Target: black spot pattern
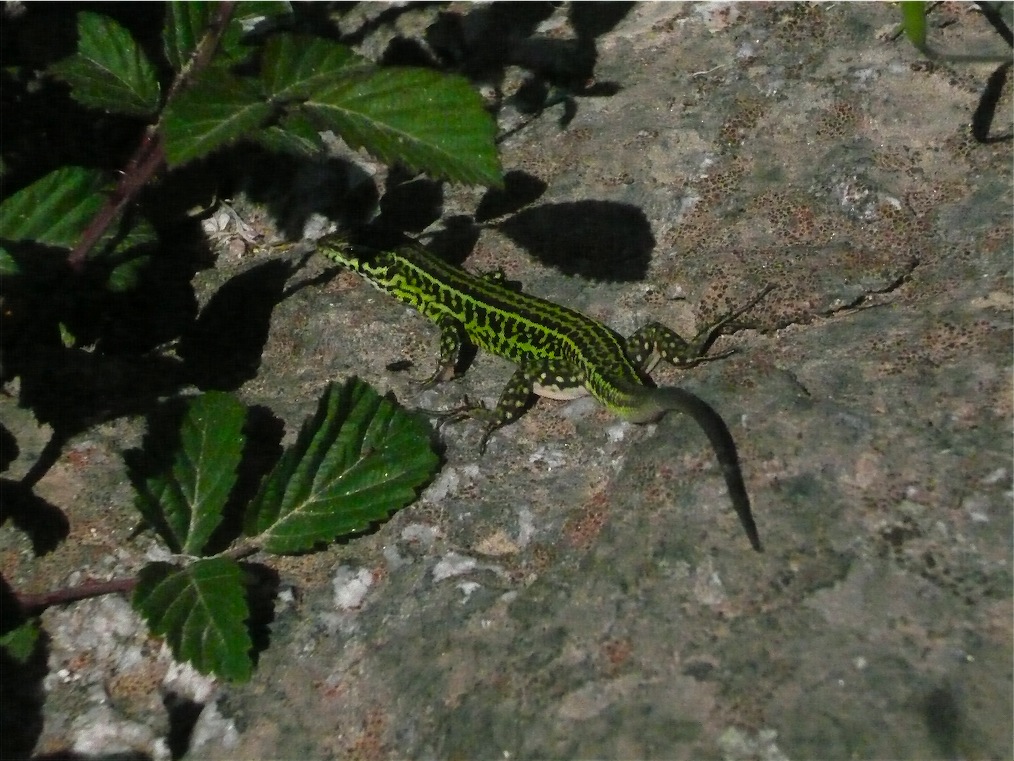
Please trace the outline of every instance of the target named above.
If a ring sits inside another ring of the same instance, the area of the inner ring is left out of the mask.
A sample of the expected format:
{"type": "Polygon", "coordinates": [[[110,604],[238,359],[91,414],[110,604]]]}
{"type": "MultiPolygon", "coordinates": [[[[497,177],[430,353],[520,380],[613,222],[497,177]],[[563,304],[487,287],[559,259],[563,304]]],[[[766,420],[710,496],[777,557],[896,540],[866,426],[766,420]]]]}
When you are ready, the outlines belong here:
{"type": "Polygon", "coordinates": [[[418,246],[405,246],[394,252],[368,253],[358,247],[336,244],[319,248],[325,255],[365,276],[373,285],[417,309],[441,327],[440,368],[456,362],[464,340],[488,352],[505,357],[519,365],[492,417],[494,428],[506,421],[506,410],[516,410],[529,404],[534,383],[561,390],[582,385],[601,403],[622,415],[636,411],[646,387],[643,375],[659,357],[675,364],[689,364],[701,359],[705,340],[717,326],[712,326],[689,342],[658,322],[648,323],[626,340],[606,326],[574,310],[524,293],[507,281],[502,269],[475,276],[448,264],[418,246]],[[537,380],[544,371],[546,380],[537,380]]]}

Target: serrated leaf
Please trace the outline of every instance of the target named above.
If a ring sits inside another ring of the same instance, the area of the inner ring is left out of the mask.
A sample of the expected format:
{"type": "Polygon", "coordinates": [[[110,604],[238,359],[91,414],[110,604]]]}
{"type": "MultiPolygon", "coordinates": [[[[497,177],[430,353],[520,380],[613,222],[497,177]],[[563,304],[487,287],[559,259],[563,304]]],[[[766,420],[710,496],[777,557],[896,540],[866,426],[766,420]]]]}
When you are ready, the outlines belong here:
{"type": "Polygon", "coordinates": [[[153,68],[144,53],[126,29],[109,17],[91,12],[80,12],[78,16],[78,49],[76,54],[49,67],[49,72],[70,84],[72,97],[83,105],[112,112],[137,116],[149,116],[158,108],[160,92],[159,84],[153,68]]]}
{"type": "Polygon", "coordinates": [[[162,35],[164,52],[173,70],[179,72],[187,65],[201,38],[208,28],[210,20],[216,8],[215,4],[202,2],[169,2],[167,6],[166,19],[162,35]]]}
{"type": "Polygon", "coordinates": [[[137,287],[140,278],[140,274],[151,262],[151,256],[144,254],[139,254],[128,257],[113,268],[106,280],[106,289],[113,293],[124,293],[137,287]]]}
{"type": "Polygon", "coordinates": [[[23,273],[22,269],[16,260],[5,246],[0,246],[0,277],[7,276],[15,276],[23,273]]]}
{"type": "Polygon", "coordinates": [[[39,638],[40,631],[38,618],[32,618],[24,622],[19,626],[0,636],[0,646],[7,650],[10,655],[21,664],[25,664],[33,653],[39,638]]]}
{"type": "Polygon", "coordinates": [[[338,77],[345,75],[350,68],[366,65],[366,60],[345,46],[323,38],[289,34],[280,34],[271,38],[265,46],[261,77],[267,94],[277,99],[294,98],[306,98],[316,91],[327,88],[338,77]]]}
{"type": "Polygon", "coordinates": [[[296,443],[284,453],[248,508],[245,531],[268,552],[284,554],[310,550],[316,545],[365,528],[410,502],[436,469],[438,459],[429,446],[429,426],[379,394],[365,383],[355,378],[340,387],[331,383],[320,402],[316,415],[304,425],[296,443]]]}
{"type": "Polygon", "coordinates": [[[255,138],[259,143],[269,149],[299,155],[315,155],[324,149],[324,143],[315,127],[308,121],[302,113],[292,112],[284,116],[279,125],[262,130],[255,138]]]}
{"type": "Polygon", "coordinates": [[[255,141],[269,151],[307,157],[318,155],[325,145],[315,131],[312,137],[278,126],[262,130],[253,137],[255,141]]]}
{"type": "MultiPolygon", "coordinates": [[[[65,167],[54,171],[0,203],[0,239],[15,241],[28,240],[53,247],[72,248],[106,201],[105,193],[108,188],[103,174],[96,170],[79,167],[65,167]]],[[[154,241],[157,237],[154,228],[143,218],[132,217],[125,223],[110,225],[91,251],[91,256],[106,255],[118,256],[131,249],[154,241]]],[[[7,266],[6,262],[0,265],[0,270],[7,266]]]]}
{"type": "Polygon", "coordinates": [[[220,53],[231,61],[236,62],[246,59],[254,48],[249,43],[259,35],[265,34],[282,26],[290,26],[293,13],[291,3],[274,0],[245,0],[237,3],[228,26],[221,39],[220,53]]]}
{"type": "Polygon", "coordinates": [[[0,206],[0,238],[8,240],[33,240],[45,245],[71,248],[104,201],[101,191],[105,183],[103,174],[97,170],[71,166],[57,169],[6,199],[0,206]]]}
{"type": "Polygon", "coordinates": [[[113,226],[101,237],[99,246],[103,246],[107,243],[111,244],[103,253],[112,256],[117,256],[124,260],[132,258],[131,254],[137,255],[130,250],[155,242],[157,238],[157,234],[151,223],[146,219],[134,216],[129,219],[129,226],[123,225],[113,226]]]}
{"type": "Polygon", "coordinates": [[[246,414],[246,408],[229,394],[222,392],[208,392],[192,400],[181,423],[179,444],[170,471],[149,476],[131,468],[131,478],[136,488],[138,509],[152,527],[156,529],[174,552],[198,555],[221,520],[224,506],[237,477],[236,471],[242,452],[244,441],[242,430],[246,414]]]}
{"type": "Polygon", "coordinates": [[[217,148],[251,135],[271,113],[271,107],[266,101],[253,81],[236,77],[221,68],[212,68],[205,71],[198,82],[171,101],[163,115],[163,123],[167,164],[174,167],[205,155],[217,148]]]}
{"type": "Polygon", "coordinates": [[[246,623],[249,613],[245,595],[242,568],[230,558],[217,557],[202,559],[183,569],[168,563],[159,562],[150,564],[141,570],[133,595],[133,606],[145,619],[152,633],[164,637],[177,660],[189,662],[201,673],[212,674],[236,681],[247,681],[252,671],[251,651],[252,643],[246,623]]]}
{"type": "Polygon", "coordinates": [[[496,128],[493,119],[483,108],[481,99],[464,78],[423,69],[401,68],[382,68],[373,70],[356,70],[325,88],[316,90],[304,106],[320,127],[334,130],[353,148],[363,147],[371,154],[388,164],[402,163],[411,169],[456,182],[502,186],[502,172],[494,140],[496,128]]]}
{"type": "Polygon", "coordinates": [[[157,240],[157,235],[152,225],[146,219],[130,217],[130,226],[125,232],[113,227],[105,233],[100,240],[100,245],[94,249],[91,258],[97,258],[101,255],[103,259],[103,266],[108,268],[109,273],[106,279],[105,286],[108,291],[116,293],[123,293],[135,288],[139,282],[141,273],[152,261],[150,244],[157,240]]]}

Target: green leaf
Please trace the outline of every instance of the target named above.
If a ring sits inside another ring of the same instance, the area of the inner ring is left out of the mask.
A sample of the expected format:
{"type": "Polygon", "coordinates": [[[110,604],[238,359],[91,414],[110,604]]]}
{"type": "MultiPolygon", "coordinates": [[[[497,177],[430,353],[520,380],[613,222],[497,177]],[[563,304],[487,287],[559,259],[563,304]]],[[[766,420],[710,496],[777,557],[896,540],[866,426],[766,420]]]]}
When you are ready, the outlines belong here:
{"type": "Polygon", "coordinates": [[[209,25],[210,20],[216,9],[216,5],[204,2],[171,2],[167,4],[166,19],[163,31],[163,47],[166,57],[175,72],[179,72],[184,69],[209,25]]]}
{"type": "Polygon", "coordinates": [[[149,221],[130,214],[122,225],[112,227],[104,233],[99,243],[91,252],[89,259],[97,259],[101,257],[103,270],[107,272],[105,286],[108,291],[115,293],[124,293],[137,287],[142,273],[151,262],[151,244],[157,242],[157,233],[149,221]]]}
{"type": "Polygon", "coordinates": [[[269,151],[307,157],[318,155],[324,146],[323,142],[314,130],[311,135],[287,127],[280,126],[266,128],[253,137],[258,143],[269,151]]]}
{"type": "Polygon", "coordinates": [[[74,347],[77,341],[77,340],[72,331],[62,322],[58,322],[58,328],[62,345],[69,349],[74,347]]]}
{"type": "MultiPolygon", "coordinates": [[[[65,167],[54,171],[0,203],[0,239],[15,241],[30,240],[45,245],[70,249],[75,245],[86,228],[106,201],[105,192],[107,188],[104,175],[100,171],[78,167],[65,167]]],[[[92,249],[92,257],[102,254],[136,259],[138,252],[129,250],[156,241],[155,229],[144,219],[132,217],[125,223],[111,225],[92,249]]],[[[21,267],[8,252],[7,258],[0,256],[0,274],[6,274],[11,262],[17,267],[21,267]]],[[[108,284],[114,290],[125,285],[124,277],[119,276],[108,284]]]]}
{"type": "Polygon", "coordinates": [[[902,25],[906,35],[917,49],[925,53],[927,47],[926,40],[926,2],[906,0],[900,3],[903,21],[902,25]]]}
{"type": "MultiPolygon", "coordinates": [[[[110,293],[126,293],[138,287],[144,272],[152,262],[152,244],[158,239],[155,230],[147,220],[141,219],[133,223],[125,233],[120,233],[115,227],[107,230],[87,257],[91,261],[101,262],[101,272],[106,272],[104,286],[110,293]]],[[[100,272],[99,267],[94,267],[93,272],[100,272]]]]}
{"type": "Polygon", "coordinates": [[[0,238],[8,240],[33,240],[45,245],[71,248],[104,201],[101,191],[105,184],[104,175],[97,170],[71,166],[57,169],[6,199],[0,206],[0,238]]]}
{"type": "Polygon", "coordinates": [[[213,674],[236,681],[246,681],[252,673],[251,655],[252,643],[246,622],[249,616],[241,567],[232,558],[216,557],[200,560],[183,569],[168,563],[158,562],[147,565],[141,571],[133,595],[133,606],[145,619],[152,633],[163,636],[177,659],[191,663],[200,673],[213,674]]]}
{"type": "Polygon", "coordinates": [[[291,26],[293,14],[291,3],[274,0],[245,0],[237,3],[228,26],[221,40],[220,53],[231,61],[236,62],[247,59],[254,48],[249,43],[259,36],[285,25],[291,26]]]}
{"type": "MultiPolygon", "coordinates": [[[[221,520],[224,506],[237,477],[236,471],[242,452],[244,441],[242,430],[246,414],[246,408],[228,393],[209,392],[191,400],[180,427],[179,447],[174,456],[171,470],[150,477],[129,464],[131,478],[136,488],[138,509],[149,523],[157,530],[173,551],[194,555],[199,554],[221,520]]],[[[149,442],[149,448],[158,446],[149,442]]]]}
{"type": "MultiPolygon", "coordinates": [[[[163,33],[163,47],[167,58],[175,71],[182,71],[188,64],[204,36],[211,31],[210,27],[218,12],[217,4],[202,2],[169,2],[167,10],[166,22],[163,33]]],[[[228,63],[236,63],[250,56],[255,47],[243,44],[252,31],[292,17],[292,8],[288,2],[255,2],[238,2],[234,7],[227,26],[219,41],[216,57],[228,63]]]]}
{"type": "Polygon", "coordinates": [[[271,108],[253,81],[235,77],[222,68],[210,68],[204,72],[200,80],[169,103],[163,115],[166,158],[169,166],[174,167],[205,155],[217,148],[251,135],[271,114],[271,108]]]}
{"type": "Polygon", "coordinates": [[[429,445],[429,428],[419,417],[411,415],[355,377],[342,386],[329,385],[313,419],[304,424],[296,443],[284,453],[248,508],[245,531],[267,551],[279,554],[301,552],[345,534],[363,530],[413,500],[417,491],[433,474],[439,461],[429,445]]]}
{"type": "Polygon", "coordinates": [[[288,34],[280,34],[271,38],[265,46],[261,77],[267,94],[277,99],[296,98],[303,99],[333,83],[335,79],[346,74],[348,69],[366,65],[366,60],[345,46],[322,38],[288,34]]]}
{"type": "Polygon", "coordinates": [[[25,664],[33,653],[39,638],[40,631],[38,619],[32,618],[13,629],[0,636],[0,646],[7,650],[10,655],[21,664],[25,664]]]}
{"type": "Polygon", "coordinates": [[[23,274],[23,270],[16,260],[5,246],[0,246],[0,277],[7,276],[14,276],[23,274]]]}
{"type": "Polygon", "coordinates": [[[283,117],[280,124],[261,131],[255,138],[262,145],[271,150],[306,156],[318,154],[324,147],[324,143],[315,127],[299,112],[292,112],[283,117]]]}
{"type": "Polygon", "coordinates": [[[322,129],[332,129],[354,148],[362,147],[387,164],[401,163],[412,169],[457,182],[502,186],[502,172],[494,141],[496,128],[493,120],[483,108],[481,99],[464,78],[423,69],[384,68],[373,70],[358,69],[328,86],[313,93],[304,106],[322,129]]]}
{"type": "Polygon", "coordinates": [[[144,254],[137,254],[126,258],[112,269],[106,281],[106,289],[113,293],[125,293],[137,287],[142,272],[152,261],[151,256],[144,254]]]}
{"type": "Polygon", "coordinates": [[[70,84],[72,97],[85,106],[133,116],[146,116],[155,112],[159,104],[160,88],[153,67],[127,30],[111,18],[97,13],[81,12],[78,16],[78,50],[76,54],[49,67],[49,72],[70,84]]]}

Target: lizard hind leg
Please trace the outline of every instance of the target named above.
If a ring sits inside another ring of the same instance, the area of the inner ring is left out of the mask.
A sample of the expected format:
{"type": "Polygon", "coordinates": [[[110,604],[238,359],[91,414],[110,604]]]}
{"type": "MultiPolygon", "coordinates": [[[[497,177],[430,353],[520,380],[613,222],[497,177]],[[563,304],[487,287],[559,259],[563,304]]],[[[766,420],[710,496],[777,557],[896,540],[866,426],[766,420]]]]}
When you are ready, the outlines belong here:
{"type": "Polygon", "coordinates": [[[520,366],[514,373],[502,392],[495,408],[490,409],[481,404],[470,404],[466,398],[464,405],[445,411],[423,411],[439,419],[438,428],[447,423],[470,419],[476,420],[484,424],[479,448],[480,454],[484,454],[490,436],[498,429],[513,422],[530,407],[534,399],[533,387],[539,375],[520,366]]]}
{"type": "Polygon", "coordinates": [[[626,339],[625,351],[629,359],[643,372],[649,373],[661,359],[680,367],[690,367],[704,362],[723,358],[733,354],[734,350],[708,355],[708,349],[722,331],[754,306],[774,288],[769,284],[743,305],[723,315],[701,328],[693,338],[687,340],[660,322],[652,322],[645,325],[626,339]]]}
{"type": "Polygon", "coordinates": [[[702,327],[694,338],[689,341],[689,348],[698,362],[728,356],[732,351],[725,352],[719,355],[705,356],[708,348],[724,329],[731,326],[735,329],[745,327],[735,322],[757,304],[776,287],[772,284],[767,284],[749,300],[740,306],[720,316],[710,323],[702,327]]]}

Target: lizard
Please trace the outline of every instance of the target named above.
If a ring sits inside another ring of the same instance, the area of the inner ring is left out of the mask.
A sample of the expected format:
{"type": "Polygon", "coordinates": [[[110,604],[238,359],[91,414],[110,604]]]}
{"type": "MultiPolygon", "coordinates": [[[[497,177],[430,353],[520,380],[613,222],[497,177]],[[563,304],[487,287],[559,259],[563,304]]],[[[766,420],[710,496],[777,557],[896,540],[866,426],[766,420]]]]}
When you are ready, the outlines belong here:
{"type": "Polygon", "coordinates": [[[421,312],[440,328],[440,354],[437,370],[424,385],[428,386],[454,378],[462,349],[467,344],[513,361],[518,366],[493,409],[472,405],[444,415],[451,420],[473,418],[485,423],[479,450],[482,454],[493,431],[516,420],[530,405],[535,395],[564,401],[588,394],[620,418],[637,423],[655,422],[670,410],[690,415],[707,436],[717,456],[733,506],[754,551],[763,551],[732,436],[720,415],[703,399],[679,387],[655,387],[647,375],[661,359],[682,367],[728,355],[704,356],[714,336],[760,301],[774,286],[767,285],[745,304],[701,329],[693,339],[687,340],[660,323],[651,321],[626,339],[602,323],[575,310],[521,291],[499,270],[477,276],[448,263],[414,242],[388,250],[378,250],[350,243],[343,234],[332,234],[317,240],[318,253],[361,276],[373,286],[421,312]]]}

